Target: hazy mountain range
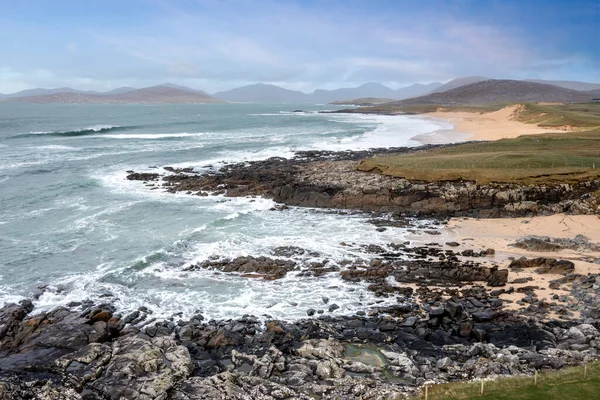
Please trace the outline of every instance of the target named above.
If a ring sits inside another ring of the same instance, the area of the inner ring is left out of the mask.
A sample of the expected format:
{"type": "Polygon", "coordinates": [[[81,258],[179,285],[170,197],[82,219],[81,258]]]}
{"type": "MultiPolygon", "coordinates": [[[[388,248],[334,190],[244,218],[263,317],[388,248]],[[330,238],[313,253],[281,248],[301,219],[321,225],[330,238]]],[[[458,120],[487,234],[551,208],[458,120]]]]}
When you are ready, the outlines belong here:
{"type": "Polygon", "coordinates": [[[82,104],[127,103],[154,104],[169,104],[190,103],[194,104],[217,103],[225,103],[225,101],[207,95],[201,91],[195,91],[191,89],[183,89],[171,86],[160,85],[147,88],[130,90],[124,91],[122,87],[116,93],[114,90],[108,93],[100,94],[77,91],[70,92],[62,91],[58,92],[52,91],[50,93],[23,97],[12,97],[4,101],[10,102],[39,103],[67,103],[72,104],[77,103],[82,104]]]}
{"type": "MultiPolygon", "coordinates": [[[[379,99],[402,100],[411,99],[406,103],[439,101],[445,104],[452,101],[463,102],[470,96],[478,99],[491,98],[503,99],[507,97],[514,101],[527,101],[538,97],[525,95],[528,90],[532,93],[546,93],[546,97],[552,92],[558,90],[556,98],[588,98],[591,94],[578,95],[581,91],[600,90],[600,84],[570,81],[555,81],[527,80],[523,81],[493,80],[478,76],[457,78],[446,83],[415,84],[397,89],[392,89],[380,83],[370,82],[357,87],[328,90],[318,89],[311,93],[306,93],[268,84],[259,83],[219,92],[210,95],[203,91],[169,83],[148,88],[137,89],[129,87],[120,87],[107,92],[83,91],[66,87],[53,89],[32,89],[6,95],[0,94],[0,101],[43,103],[216,103],[224,102],[263,103],[303,103],[322,104],[334,102],[341,103],[352,103],[357,99],[362,100],[366,98],[379,99]],[[477,95],[477,90],[491,90],[501,87],[500,83],[474,86],[466,92],[463,90],[471,85],[489,81],[500,82],[520,82],[506,88],[508,95],[477,95]],[[536,85],[545,85],[555,89],[542,90],[536,85]],[[568,94],[560,89],[570,90],[576,92],[568,94]],[[452,91],[460,88],[464,89],[456,93],[452,91]],[[447,93],[447,96],[439,96],[440,93],[447,93]]],[[[538,101],[552,101],[545,98],[538,101]]]]}
{"type": "Polygon", "coordinates": [[[421,84],[416,84],[395,90],[379,83],[371,82],[352,88],[343,88],[332,90],[328,90],[318,89],[309,94],[298,91],[285,89],[274,85],[270,85],[259,83],[216,93],[212,96],[225,100],[233,102],[273,102],[296,103],[328,103],[340,100],[369,97],[378,98],[403,99],[428,93],[443,84],[437,82],[425,85],[421,84]]]}

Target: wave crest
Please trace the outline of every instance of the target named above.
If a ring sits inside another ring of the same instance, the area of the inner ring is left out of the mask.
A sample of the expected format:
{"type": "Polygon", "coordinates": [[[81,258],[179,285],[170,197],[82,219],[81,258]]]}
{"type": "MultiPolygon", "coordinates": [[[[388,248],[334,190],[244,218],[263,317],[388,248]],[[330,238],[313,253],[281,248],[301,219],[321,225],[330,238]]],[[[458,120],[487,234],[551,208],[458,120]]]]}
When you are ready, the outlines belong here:
{"type": "Polygon", "coordinates": [[[27,137],[33,137],[42,135],[47,136],[70,137],[82,136],[110,132],[126,130],[138,128],[135,126],[128,126],[108,125],[104,125],[100,124],[87,127],[80,129],[69,130],[63,131],[51,131],[31,132],[27,134],[22,134],[14,136],[12,138],[27,137]]]}

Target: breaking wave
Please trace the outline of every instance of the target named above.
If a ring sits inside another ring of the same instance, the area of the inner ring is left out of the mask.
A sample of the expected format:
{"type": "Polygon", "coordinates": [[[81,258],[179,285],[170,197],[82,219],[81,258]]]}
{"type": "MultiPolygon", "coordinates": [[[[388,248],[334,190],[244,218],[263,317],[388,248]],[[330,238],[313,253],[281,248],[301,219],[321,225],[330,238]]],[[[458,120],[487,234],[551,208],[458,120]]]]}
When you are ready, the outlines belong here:
{"type": "Polygon", "coordinates": [[[92,135],[94,134],[128,130],[138,128],[138,126],[129,126],[107,125],[95,125],[79,129],[70,130],[62,131],[51,131],[31,132],[27,134],[24,134],[13,136],[13,138],[24,137],[33,137],[41,135],[47,136],[70,137],[92,135]]]}

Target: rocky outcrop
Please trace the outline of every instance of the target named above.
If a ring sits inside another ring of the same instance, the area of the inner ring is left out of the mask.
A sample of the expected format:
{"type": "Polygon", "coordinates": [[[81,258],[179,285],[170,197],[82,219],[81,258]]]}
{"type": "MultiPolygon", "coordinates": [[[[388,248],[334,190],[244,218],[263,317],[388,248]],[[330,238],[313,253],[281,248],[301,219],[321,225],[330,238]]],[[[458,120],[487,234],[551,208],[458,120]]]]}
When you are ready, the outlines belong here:
{"type": "Polygon", "coordinates": [[[126,179],[130,180],[143,181],[155,181],[159,179],[160,175],[157,173],[136,173],[132,171],[128,171],[128,176],[127,174],[126,179]]]}
{"type": "Polygon", "coordinates": [[[186,270],[210,269],[230,273],[237,273],[246,278],[260,278],[268,280],[272,280],[281,278],[285,276],[287,272],[298,268],[294,262],[290,260],[285,260],[271,259],[263,256],[259,257],[249,257],[239,257],[234,259],[216,260],[209,260],[187,267],[186,270]]]}
{"type": "MultiPolygon", "coordinates": [[[[357,160],[377,152],[344,152],[338,153],[316,152],[301,152],[293,159],[274,158],[249,163],[229,165],[217,172],[201,174],[180,171],[163,177],[163,185],[167,191],[204,195],[211,193],[232,196],[264,196],[289,205],[299,206],[397,213],[413,215],[498,217],[542,215],[564,212],[582,214],[600,213],[600,180],[592,180],[573,183],[526,185],[496,183],[482,186],[468,181],[434,182],[421,182],[386,176],[373,172],[357,170],[357,160]]],[[[150,180],[145,174],[131,173],[127,179],[150,180]]],[[[389,149],[385,152],[412,152],[420,149],[389,149]]]]}
{"type": "Polygon", "coordinates": [[[555,274],[566,275],[574,272],[575,266],[573,262],[566,260],[558,260],[550,258],[543,258],[527,259],[526,257],[522,257],[512,261],[509,265],[510,269],[536,268],[534,272],[541,274],[555,274]]]}

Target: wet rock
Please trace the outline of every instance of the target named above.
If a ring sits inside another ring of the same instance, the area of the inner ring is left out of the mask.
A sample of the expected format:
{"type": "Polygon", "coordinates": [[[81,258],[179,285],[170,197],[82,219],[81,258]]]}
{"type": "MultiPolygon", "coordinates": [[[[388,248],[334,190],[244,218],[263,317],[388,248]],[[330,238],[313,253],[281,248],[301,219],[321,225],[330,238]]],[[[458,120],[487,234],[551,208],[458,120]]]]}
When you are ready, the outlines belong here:
{"type": "Polygon", "coordinates": [[[145,181],[156,181],[159,179],[160,175],[157,173],[138,173],[132,172],[126,176],[127,181],[128,180],[145,181]]]}
{"type": "Polygon", "coordinates": [[[225,260],[208,260],[198,264],[189,267],[185,270],[191,270],[208,269],[217,270],[228,273],[239,273],[242,277],[253,278],[261,278],[267,280],[279,279],[285,276],[287,272],[297,268],[296,263],[289,260],[272,259],[265,257],[254,257],[248,256],[225,260]]]}
{"type": "Polygon", "coordinates": [[[294,246],[282,246],[274,248],[271,252],[273,256],[290,258],[296,256],[301,256],[305,254],[306,252],[307,251],[302,248],[294,246]]]}

